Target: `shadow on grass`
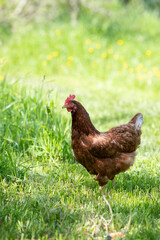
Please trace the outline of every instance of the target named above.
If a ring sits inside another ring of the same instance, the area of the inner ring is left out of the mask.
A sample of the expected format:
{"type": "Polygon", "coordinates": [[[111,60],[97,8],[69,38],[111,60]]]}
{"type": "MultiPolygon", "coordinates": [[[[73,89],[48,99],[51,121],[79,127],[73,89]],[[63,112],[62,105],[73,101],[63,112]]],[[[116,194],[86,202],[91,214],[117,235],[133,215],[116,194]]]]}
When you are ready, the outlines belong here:
{"type": "Polygon", "coordinates": [[[128,172],[124,173],[123,173],[118,177],[115,178],[116,183],[115,188],[117,190],[131,191],[138,190],[138,189],[144,191],[150,192],[153,188],[159,188],[160,184],[160,177],[158,176],[154,176],[153,173],[151,173],[145,170],[143,172],[143,170],[141,171],[133,171],[129,173],[128,172]]]}
{"type": "MultiPolygon", "coordinates": [[[[93,180],[93,176],[89,175],[85,169],[77,163],[78,164],[69,164],[61,163],[61,171],[58,172],[50,170],[45,176],[38,173],[28,172],[20,193],[18,188],[11,202],[10,199],[6,201],[6,195],[2,196],[4,204],[3,207],[5,210],[0,219],[2,222],[1,226],[5,232],[9,231],[9,236],[15,238],[19,232],[18,223],[20,220],[23,234],[25,238],[32,238],[33,234],[36,238],[40,238],[45,235],[56,238],[56,232],[66,237],[74,233],[75,239],[78,237],[79,232],[73,232],[77,229],[77,223],[82,229],[82,225],[86,222],[87,216],[91,214],[91,210],[86,207],[91,201],[93,206],[98,212],[97,203],[98,203],[100,194],[97,182],[93,180]],[[5,222],[5,216],[7,215],[13,220],[5,222]],[[85,193],[83,186],[87,187],[85,193]],[[94,194],[92,196],[92,190],[94,194]]],[[[115,192],[125,196],[125,192],[134,192],[134,191],[142,193],[142,191],[148,195],[146,199],[143,199],[144,194],[141,195],[142,201],[138,199],[133,203],[132,226],[144,223],[141,230],[144,231],[145,238],[141,239],[151,239],[149,236],[151,228],[146,233],[144,228],[146,219],[147,219],[154,224],[155,219],[157,219],[159,215],[159,205],[158,201],[148,194],[153,188],[158,188],[160,183],[160,178],[149,173],[148,171],[143,170],[141,171],[131,171],[117,175],[115,187],[113,187],[110,181],[105,187],[108,195],[113,191],[112,200],[112,206],[114,214],[117,215],[118,219],[123,220],[130,214],[130,208],[123,199],[121,204],[117,206],[116,196],[113,198],[115,192]],[[123,212],[123,216],[117,214],[123,212]]],[[[106,210],[106,205],[103,204],[103,198],[102,198],[99,211],[100,216],[106,210]]],[[[156,231],[158,236],[159,231],[157,227],[156,231]]],[[[136,231],[136,238],[138,233],[136,231]]],[[[133,239],[132,237],[127,239],[133,239]]]]}
{"type": "MultiPolygon", "coordinates": [[[[113,186],[111,181],[107,182],[109,183],[102,188],[106,188],[110,191],[112,191],[112,189],[118,191],[124,191],[129,192],[137,190],[147,192],[149,193],[154,188],[160,189],[160,178],[157,174],[157,176],[152,175],[154,174],[149,172],[144,170],[145,171],[135,171],[122,173],[116,176],[115,179],[115,186],[113,186]]],[[[86,184],[87,187],[92,188],[96,188],[97,185],[98,187],[98,183],[93,179],[94,177],[93,175],[93,178],[88,177],[88,180],[84,180],[86,181],[82,184],[86,184]]]]}

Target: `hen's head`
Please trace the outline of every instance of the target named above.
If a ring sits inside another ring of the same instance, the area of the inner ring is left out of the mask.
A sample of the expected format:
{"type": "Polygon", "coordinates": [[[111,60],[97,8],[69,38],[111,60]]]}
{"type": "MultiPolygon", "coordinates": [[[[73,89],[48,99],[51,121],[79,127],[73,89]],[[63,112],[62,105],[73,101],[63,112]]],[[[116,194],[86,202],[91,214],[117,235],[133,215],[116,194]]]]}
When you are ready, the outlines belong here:
{"type": "Polygon", "coordinates": [[[66,99],[64,104],[62,108],[67,108],[67,111],[70,112],[77,110],[76,109],[76,105],[73,100],[74,100],[75,96],[76,95],[71,95],[71,93],[67,99],[66,99]]]}

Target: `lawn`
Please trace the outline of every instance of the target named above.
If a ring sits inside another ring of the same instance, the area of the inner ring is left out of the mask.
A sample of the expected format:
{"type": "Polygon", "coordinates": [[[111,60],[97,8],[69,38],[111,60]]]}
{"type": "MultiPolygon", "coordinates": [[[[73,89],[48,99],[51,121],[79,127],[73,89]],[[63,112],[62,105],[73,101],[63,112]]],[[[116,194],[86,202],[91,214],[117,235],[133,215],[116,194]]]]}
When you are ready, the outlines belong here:
{"type": "Polygon", "coordinates": [[[105,239],[109,232],[125,231],[124,239],[160,239],[160,175],[160,102],[159,98],[160,86],[160,74],[159,59],[160,46],[159,41],[160,27],[159,29],[160,19],[152,12],[128,9],[127,11],[121,11],[118,21],[114,16],[100,27],[100,22],[92,21],[92,28],[87,21],[81,20],[75,25],[60,22],[47,24],[38,24],[22,26],[14,30],[10,36],[5,36],[2,42],[0,56],[0,181],[0,239],[105,239]],[[141,112],[144,117],[144,124],[142,128],[142,142],[139,149],[134,166],[128,171],[116,177],[114,187],[110,182],[100,191],[98,185],[83,167],[74,160],[71,150],[71,117],[69,113],[61,108],[65,100],[70,93],[75,94],[77,100],[81,102],[87,110],[96,128],[102,132],[112,127],[129,121],[134,114],[141,112]],[[110,223],[111,215],[109,208],[105,201],[104,196],[108,200],[113,212],[113,218],[110,223]]]}

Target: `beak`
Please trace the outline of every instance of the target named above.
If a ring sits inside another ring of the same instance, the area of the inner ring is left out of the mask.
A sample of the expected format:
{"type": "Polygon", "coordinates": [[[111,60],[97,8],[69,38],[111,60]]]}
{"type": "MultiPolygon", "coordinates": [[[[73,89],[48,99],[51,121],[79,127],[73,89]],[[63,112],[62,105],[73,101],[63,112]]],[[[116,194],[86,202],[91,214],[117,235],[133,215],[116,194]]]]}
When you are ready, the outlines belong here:
{"type": "Polygon", "coordinates": [[[67,105],[64,104],[62,107],[63,108],[67,108],[67,105]]]}

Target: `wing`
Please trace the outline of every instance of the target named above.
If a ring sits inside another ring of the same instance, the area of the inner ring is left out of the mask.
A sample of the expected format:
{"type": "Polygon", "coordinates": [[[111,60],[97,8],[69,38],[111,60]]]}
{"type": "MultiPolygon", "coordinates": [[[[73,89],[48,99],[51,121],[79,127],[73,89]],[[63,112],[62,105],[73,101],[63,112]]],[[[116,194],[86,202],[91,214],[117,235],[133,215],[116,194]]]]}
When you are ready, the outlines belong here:
{"type": "Polygon", "coordinates": [[[90,145],[89,152],[94,156],[100,158],[104,158],[115,157],[119,155],[121,153],[129,153],[135,151],[140,142],[139,138],[137,136],[136,132],[132,126],[125,124],[111,129],[107,132],[103,133],[101,133],[98,135],[92,137],[92,142],[90,145]]]}

